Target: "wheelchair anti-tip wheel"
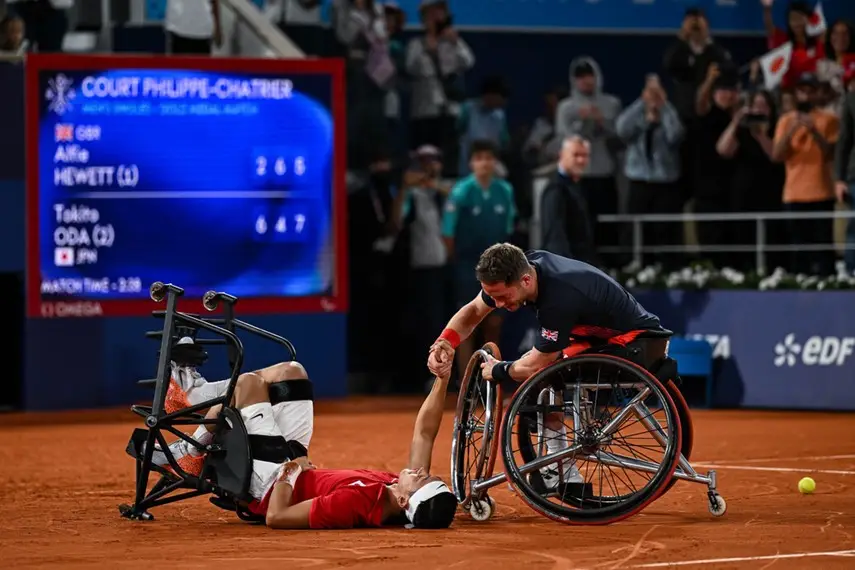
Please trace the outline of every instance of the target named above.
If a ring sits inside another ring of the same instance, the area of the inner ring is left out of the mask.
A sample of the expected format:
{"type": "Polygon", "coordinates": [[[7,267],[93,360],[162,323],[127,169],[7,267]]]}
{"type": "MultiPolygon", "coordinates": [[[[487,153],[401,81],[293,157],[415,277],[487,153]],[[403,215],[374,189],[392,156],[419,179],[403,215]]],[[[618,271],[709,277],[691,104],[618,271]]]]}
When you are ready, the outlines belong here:
{"type": "Polygon", "coordinates": [[[473,519],[479,522],[484,522],[490,519],[494,513],[495,509],[495,503],[488,495],[485,495],[481,498],[473,499],[469,502],[468,511],[473,519]]]}
{"type": "Polygon", "coordinates": [[[453,491],[462,507],[468,508],[471,501],[483,499],[487,495],[472,495],[470,484],[490,477],[493,473],[497,453],[498,437],[498,428],[501,424],[502,408],[502,397],[500,384],[483,380],[480,366],[488,355],[501,359],[498,347],[492,343],[488,343],[473,355],[463,375],[459,393],[453,430],[451,464],[452,484],[453,491]]]}
{"type": "Polygon", "coordinates": [[[502,436],[502,452],[508,479],[519,497],[534,510],[554,520],[570,524],[609,524],[636,514],[661,495],[670,483],[679,461],[682,439],[679,413],[666,388],[646,370],[624,359],[604,354],[590,354],[561,360],[535,374],[518,389],[509,406],[502,436]]]}
{"type": "Polygon", "coordinates": [[[717,493],[710,492],[709,497],[709,503],[708,508],[710,513],[715,517],[719,517],[723,516],[726,512],[727,508],[727,504],[725,500],[722,496],[717,493]]]}

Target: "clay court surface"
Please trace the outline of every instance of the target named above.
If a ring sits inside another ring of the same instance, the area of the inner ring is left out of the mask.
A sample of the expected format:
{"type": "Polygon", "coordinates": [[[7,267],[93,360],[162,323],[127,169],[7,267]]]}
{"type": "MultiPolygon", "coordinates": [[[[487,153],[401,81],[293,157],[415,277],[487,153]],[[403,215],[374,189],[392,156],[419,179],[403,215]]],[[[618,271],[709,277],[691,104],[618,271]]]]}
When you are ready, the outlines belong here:
{"type": "MultiPolygon", "coordinates": [[[[120,518],[116,505],[132,500],[134,464],[123,452],[132,428],[143,424],[128,411],[0,416],[0,568],[116,568],[123,565],[187,568],[464,568],[541,568],[545,569],[694,568],[855,569],[855,414],[695,411],[695,466],[718,463],[719,489],[728,502],[728,513],[718,520],[708,514],[703,486],[682,482],[639,515],[609,527],[567,527],[536,515],[503,486],[491,492],[498,504],[497,514],[487,523],[476,523],[461,513],[450,531],[416,531],[400,529],[333,531],[275,531],[248,525],[200,498],[153,510],[155,522],[133,522],[120,518]],[[810,473],[818,483],[817,493],[807,497],[797,493],[797,480],[810,473]]],[[[310,456],[318,466],[399,470],[404,465],[418,401],[373,399],[319,404],[310,456]]],[[[448,411],[434,457],[434,472],[448,476],[452,414],[448,411]]]]}

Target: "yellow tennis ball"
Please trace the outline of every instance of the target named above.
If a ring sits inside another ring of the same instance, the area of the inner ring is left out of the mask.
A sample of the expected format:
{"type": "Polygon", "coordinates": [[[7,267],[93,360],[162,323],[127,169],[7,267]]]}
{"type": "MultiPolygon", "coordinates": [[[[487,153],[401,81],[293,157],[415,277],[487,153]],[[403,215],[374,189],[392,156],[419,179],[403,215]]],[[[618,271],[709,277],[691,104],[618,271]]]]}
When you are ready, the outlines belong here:
{"type": "Polygon", "coordinates": [[[816,488],[816,483],[812,478],[808,477],[804,477],[799,481],[798,486],[799,491],[803,494],[810,494],[814,492],[816,488]]]}

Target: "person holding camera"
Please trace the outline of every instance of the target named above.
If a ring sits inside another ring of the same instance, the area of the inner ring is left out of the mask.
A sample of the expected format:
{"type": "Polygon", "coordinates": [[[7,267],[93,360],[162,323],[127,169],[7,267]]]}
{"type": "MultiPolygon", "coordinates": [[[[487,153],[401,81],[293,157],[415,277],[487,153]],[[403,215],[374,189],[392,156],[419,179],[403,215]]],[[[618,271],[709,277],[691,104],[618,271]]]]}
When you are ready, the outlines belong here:
{"type": "Polygon", "coordinates": [[[390,146],[390,135],[385,118],[385,105],[387,92],[395,85],[396,69],[389,51],[389,41],[385,16],[379,0],[334,0],[331,6],[331,18],[337,40],[345,52],[348,141],[348,167],[357,171],[367,167],[376,148],[390,146]]]}
{"type": "MultiPolygon", "coordinates": [[[[765,212],[781,210],[781,194],[784,182],[784,171],[781,165],[772,160],[773,141],[777,120],[774,97],[767,91],[759,90],[750,94],[743,105],[735,112],[731,121],[717,142],[716,149],[719,155],[733,164],[732,182],[727,188],[727,197],[729,201],[729,210],[733,212],[765,212]]],[[[755,243],[755,228],[753,222],[736,222],[729,240],[734,245],[746,245],[755,243]]],[[[773,245],[784,243],[782,226],[778,220],[766,220],[766,244],[773,245]]],[[[754,254],[733,254],[736,267],[744,271],[754,268],[754,254]]],[[[781,265],[781,256],[776,252],[765,257],[771,267],[781,265]]]]}
{"type": "Polygon", "coordinates": [[[457,173],[457,118],[460,112],[460,105],[465,100],[464,73],[474,65],[475,60],[472,51],[453,26],[452,17],[444,0],[421,0],[420,13],[425,29],[424,35],[412,38],[408,44],[406,54],[406,68],[411,80],[411,111],[410,140],[411,146],[432,145],[440,148],[445,158],[445,172],[452,176],[457,173]]]}
{"type": "MultiPolygon", "coordinates": [[[[625,175],[629,181],[629,213],[634,214],[673,214],[682,211],[682,196],[678,183],[680,176],[680,147],[685,131],[675,106],[670,103],[657,75],[649,74],[641,96],[618,117],[616,123],[616,132],[626,145],[625,175]]],[[[672,246],[681,244],[682,225],[671,221],[644,225],[643,245],[662,246],[672,246]]],[[[659,254],[652,256],[655,261],[672,268],[678,265],[680,255],[670,254],[659,254]]]]}
{"type": "MultiPolygon", "coordinates": [[[[442,154],[436,146],[423,145],[411,153],[411,163],[404,173],[402,189],[396,196],[393,208],[393,217],[398,229],[396,252],[402,267],[406,264],[408,278],[406,292],[407,306],[403,318],[408,342],[402,344],[408,352],[405,362],[414,364],[435,339],[431,337],[437,326],[441,328],[451,308],[451,288],[448,264],[448,253],[442,233],[443,208],[452,184],[441,180],[442,154]]],[[[432,377],[423,366],[406,366],[410,392],[420,392],[432,377]]]]}
{"type": "Polygon", "coordinates": [[[664,69],[673,81],[674,87],[673,102],[685,124],[695,116],[695,100],[697,91],[706,78],[706,73],[712,63],[720,66],[731,59],[730,53],[723,47],[713,41],[710,34],[708,21],[704,12],[699,8],[688,8],[685,13],[681,28],[677,39],[666,52],[664,58],[664,69]]]}
{"type": "MultiPolygon", "coordinates": [[[[832,212],[835,207],[835,191],[832,173],[832,165],[840,128],[840,120],[833,114],[818,108],[816,104],[818,82],[814,74],[802,74],[796,85],[796,110],[782,116],[776,128],[772,153],[773,160],[784,163],[786,174],[783,195],[784,209],[793,212],[832,212]]],[[[833,240],[833,218],[821,219],[795,219],[788,222],[789,243],[794,246],[809,244],[830,244],[833,240]]],[[[819,251],[807,251],[795,249],[792,258],[792,270],[798,273],[829,274],[834,270],[835,255],[833,250],[819,251]]]]}

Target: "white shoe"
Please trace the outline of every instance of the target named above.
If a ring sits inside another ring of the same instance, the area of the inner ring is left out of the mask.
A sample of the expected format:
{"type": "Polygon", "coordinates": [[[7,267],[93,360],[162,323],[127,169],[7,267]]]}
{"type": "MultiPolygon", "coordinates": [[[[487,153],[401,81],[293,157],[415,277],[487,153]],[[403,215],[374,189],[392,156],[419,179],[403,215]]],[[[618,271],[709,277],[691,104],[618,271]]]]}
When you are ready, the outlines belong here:
{"type": "MultiPolygon", "coordinates": [[[[169,445],[169,449],[172,455],[177,461],[189,453],[189,445],[183,440],[178,440],[169,445]]],[[[156,443],[152,456],[152,463],[159,466],[165,466],[169,463],[166,455],[160,446],[156,443]]],[[[141,448],[141,453],[144,454],[146,446],[144,442],[141,448]]]]}
{"type": "Polygon", "coordinates": [[[567,483],[584,483],[584,478],[579,471],[574,462],[564,459],[561,463],[561,477],[559,477],[559,472],[558,465],[554,464],[540,469],[540,473],[545,487],[549,490],[553,490],[557,488],[560,482],[567,483]]]}

